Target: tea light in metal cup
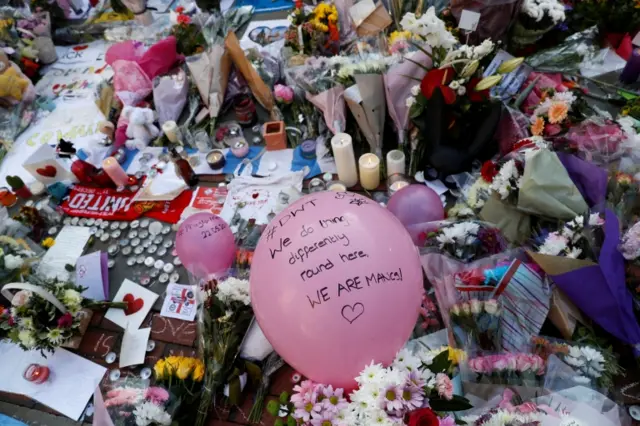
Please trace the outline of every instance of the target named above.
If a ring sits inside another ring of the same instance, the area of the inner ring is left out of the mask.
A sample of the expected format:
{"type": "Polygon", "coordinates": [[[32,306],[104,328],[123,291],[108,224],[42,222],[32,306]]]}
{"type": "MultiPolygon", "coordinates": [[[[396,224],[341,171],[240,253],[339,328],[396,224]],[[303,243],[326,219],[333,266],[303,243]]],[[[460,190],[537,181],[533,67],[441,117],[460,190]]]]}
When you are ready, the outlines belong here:
{"type": "Polygon", "coordinates": [[[109,379],[112,381],[116,381],[121,377],[121,373],[119,369],[114,369],[109,372],[109,379]]]}
{"type": "Polygon", "coordinates": [[[140,372],[140,378],[145,380],[150,378],[152,374],[152,372],[151,368],[147,367],[144,367],[140,372]]]}
{"type": "Polygon", "coordinates": [[[109,352],[105,357],[105,362],[108,364],[112,364],[117,358],[117,354],[114,352],[109,352]]]}
{"type": "Polygon", "coordinates": [[[332,181],[327,184],[327,190],[337,192],[343,192],[347,191],[347,187],[346,186],[343,182],[339,181],[332,181]]]}
{"type": "Polygon", "coordinates": [[[388,195],[391,196],[401,189],[405,187],[410,185],[409,181],[404,175],[400,174],[391,174],[387,179],[388,195]]]}
{"type": "Polygon", "coordinates": [[[31,363],[25,370],[23,374],[23,378],[28,381],[37,384],[41,384],[47,381],[50,375],[50,369],[46,366],[34,363],[31,363]]]}
{"type": "Polygon", "coordinates": [[[322,179],[318,178],[314,178],[309,182],[308,189],[310,193],[318,192],[326,190],[326,186],[324,181],[322,179]]]}
{"type": "Polygon", "coordinates": [[[238,158],[243,158],[247,156],[249,152],[249,145],[244,141],[240,140],[235,143],[233,147],[231,147],[231,151],[234,156],[238,158]]]}
{"type": "Polygon", "coordinates": [[[226,163],[226,160],[224,154],[221,150],[216,149],[209,152],[206,157],[206,160],[209,165],[211,169],[215,170],[222,169],[226,163]]]}

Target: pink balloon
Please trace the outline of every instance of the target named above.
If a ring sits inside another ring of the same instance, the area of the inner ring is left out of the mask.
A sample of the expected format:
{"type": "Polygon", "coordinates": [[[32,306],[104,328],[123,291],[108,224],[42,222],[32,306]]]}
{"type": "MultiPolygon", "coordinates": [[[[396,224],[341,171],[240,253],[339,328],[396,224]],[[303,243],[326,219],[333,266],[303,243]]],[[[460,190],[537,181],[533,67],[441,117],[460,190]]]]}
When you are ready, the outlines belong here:
{"type": "Polygon", "coordinates": [[[422,272],[418,253],[402,224],[385,209],[372,200],[350,192],[339,193],[328,191],[308,195],[295,202],[271,221],[263,233],[253,256],[250,280],[252,305],[259,325],[274,348],[291,366],[314,381],[346,388],[354,388],[356,377],[370,361],[389,363],[410,336],[419,312],[423,291],[422,272]]]}
{"type": "Polygon", "coordinates": [[[206,278],[226,273],[234,261],[236,249],[234,235],[225,221],[220,217],[208,212],[201,212],[190,216],[181,224],[176,235],[176,249],[178,256],[185,267],[198,278],[206,278]]]}
{"type": "Polygon", "coordinates": [[[396,216],[409,232],[415,244],[418,244],[417,235],[421,232],[415,229],[422,229],[418,225],[428,222],[443,220],[445,215],[443,206],[440,198],[437,193],[425,185],[414,184],[403,188],[392,195],[387,205],[387,209],[395,216],[396,216]]]}

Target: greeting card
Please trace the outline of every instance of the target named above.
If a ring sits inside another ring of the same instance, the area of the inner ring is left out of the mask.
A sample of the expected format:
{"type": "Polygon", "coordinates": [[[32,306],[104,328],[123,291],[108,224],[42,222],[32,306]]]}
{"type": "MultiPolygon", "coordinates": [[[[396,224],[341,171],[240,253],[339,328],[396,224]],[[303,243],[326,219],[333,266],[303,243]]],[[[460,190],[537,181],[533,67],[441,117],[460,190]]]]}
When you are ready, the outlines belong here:
{"type": "Polygon", "coordinates": [[[104,317],[125,329],[132,329],[137,330],[152,307],[158,297],[156,293],[146,289],[130,280],[125,279],[119,289],[113,300],[115,302],[128,302],[128,307],[125,309],[116,309],[110,308],[104,317]]]}
{"type": "Polygon", "coordinates": [[[23,163],[23,167],[37,180],[47,185],[64,180],[74,180],[75,176],[69,171],[65,167],[64,163],[57,159],[54,148],[48,145],[42,145],[23,163]]]}

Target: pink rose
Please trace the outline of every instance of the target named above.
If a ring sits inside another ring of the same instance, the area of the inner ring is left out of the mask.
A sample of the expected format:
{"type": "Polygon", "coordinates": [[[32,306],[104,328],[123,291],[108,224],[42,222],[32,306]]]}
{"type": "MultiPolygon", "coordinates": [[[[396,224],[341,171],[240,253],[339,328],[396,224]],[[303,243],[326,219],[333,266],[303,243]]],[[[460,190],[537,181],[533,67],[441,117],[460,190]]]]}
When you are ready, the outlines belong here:
{"type": "Polygon", "coordinates": [[[558,134],[562,131],[562,127],[558,124],[546,124],[544,130],[544,134],[547,136],[554,136],[558,134]]]}
{"type": "Polygon", "coordinates": [[[450,379],[446,374],[442,373],[438,373],[436,376],[436,388],[439,395],[440,396],[447,400],[451,400],[453,397],[453,385],[450,379]]]}
{"type": "Polygon", "coordinates": [[[521,372],[526,372],[530,370],[533,370],[533,362],[534,362],[528,354],[524,354],[522,353],[517,355],[516,362],[517,370],[521,372]]]}
{"type": "Polygon", "coordinates": [[[287,86],[279,84],[276,84],[274,88],[274,94],[276,101],[280,103],[289,104],[293,101],[294,97],[294,93],[293,89],[287,86]]]}
{"type": "Polygon", "coordinates": [[[508,360],[506,356],[499,356],[494,360],[493,365],[493,370],[499,371],[503,371],[507,369],[508,365],[508,360]]]}
{"type": "Polygon", "coordinates": [[[515,355],[509,354],[510,355],[506,355],[507,367],[508,370],[512,371],[516,371],[517,367],[517,360],[515,355]]]}
{"type": "Polygon", "coordinates": [[[485,372],[485,368],[484,359],[480,357],[478,358],[474,358],[469,360],[468,363],[469,367],[473,372],[478,373],[483,373],[485,372]]]}
{"type": "Polygon", "coordinates": [[[540,356],[536,355],[532,355],[531,357],[532,359],[533,369],[536,370],[536,374],[539,375],[543,375],[545,372],[545,362],[540,356]]]}

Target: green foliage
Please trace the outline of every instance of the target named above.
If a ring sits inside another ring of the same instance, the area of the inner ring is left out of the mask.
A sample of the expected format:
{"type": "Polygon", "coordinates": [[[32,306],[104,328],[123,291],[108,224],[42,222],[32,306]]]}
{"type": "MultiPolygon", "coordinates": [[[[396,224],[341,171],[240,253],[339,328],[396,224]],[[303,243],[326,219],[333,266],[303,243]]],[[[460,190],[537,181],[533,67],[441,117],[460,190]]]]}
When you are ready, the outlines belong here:
{"type": "Polygon", "coordinates": [[[267,412],[273,416],[277,416],[279,409],[279,405],[277,401],[275,400],[270,400],[267,404],[267,412]]]}
{"type": "Polygon", "coordinates": [[[280,394],[279,399],[280,403],[283,404],[287,404],[289,401],[290,396],[288,392],[284,391],[280,394]]]}

